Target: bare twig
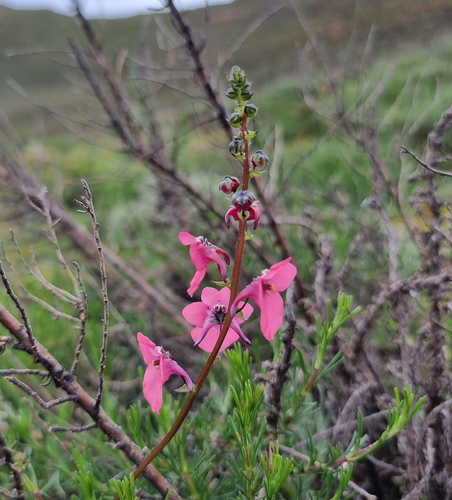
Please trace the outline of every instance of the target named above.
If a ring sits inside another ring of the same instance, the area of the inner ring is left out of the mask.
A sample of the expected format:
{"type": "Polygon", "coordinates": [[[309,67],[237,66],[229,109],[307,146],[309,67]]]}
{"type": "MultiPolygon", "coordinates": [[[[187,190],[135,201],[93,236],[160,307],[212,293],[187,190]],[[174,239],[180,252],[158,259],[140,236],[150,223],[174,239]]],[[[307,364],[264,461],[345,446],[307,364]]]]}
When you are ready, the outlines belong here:
{"type": "Polygon", "coordinates": [[[102,398],[104,382],[103,375],[105,367],[108,333],[109,307],[109,303],[107,287],[107,279],[104,255],[99,233],[99,228],[100,224],[97,222],[94,208],[93,199],[88,183],[83,178],[82,181],[86,196],[82,196],[82,201],[75,200],[76,203],[81,206],[84,211],[88,212],[92,220],[93,232],[99,256],[99,263],[102,287],[103,304],[104,308],[103,327],[103,337],[101,351],[101,355],[99,363],[99,384],[98,393],[96,399],[96,409],[99,409],[102,398]]]}
{"type": "Polygon", "coordinates": [[[73,427],[52,426],[48,429],[52,432],[65,432],[78,433],[93,429],[93,428],[97,428],[97,424],[96,423],[92,423],[84,426],[74,427],[73,427]]]}
{"type": "Polygon", "coordinates": [[[35,399],[41,407],[45,409],[49,409],[65,402],[72,401],[72,402],[77,400],[77,395],[68,395],[46,402],[41,398],[37,392],[32,390],[28,385],[19,380],[15,377],[6,377],[6,380],[23,390],[26,393],[35,399]]]}
{"type": "Polygon", "coordinates": [[[85,288],[81,279],[80,267],[77,262],[74,261],[73,263],[76,268],[77,274],[77,278],[81,292],[80,319],[81,324],[79,340],[74,356],[74,360],[70,371],[71,375],[75,375],[77,368],[79,360],[80,355],[83,347],[84,338],[86,333],[86,323],[88,315],[88,307],[87,296],[85,288]]]}
{"type": "MultiPolygon", "coordinates": [[[[144,457],[140,449],[122,430],[118,425],[114,423],[102,408],[96,408],[96,402],[77,382],[45,348],[37,340],[34,348],[30,342],[25,327],[0,303],[0,323],[23,344],[27,353],[34,355],[35,347],[38,351],[39,357],[57,386],[64,390],[69,395],[76,396],[77,404],[89,415],[108,438],[118,444],[129,459],[138,466],[144,457]]],[[[149,479],[163,497],[168,496],[168,500],[182,500],[176,491],[153,466],[149,464],[143,475],[149,479]]]]}

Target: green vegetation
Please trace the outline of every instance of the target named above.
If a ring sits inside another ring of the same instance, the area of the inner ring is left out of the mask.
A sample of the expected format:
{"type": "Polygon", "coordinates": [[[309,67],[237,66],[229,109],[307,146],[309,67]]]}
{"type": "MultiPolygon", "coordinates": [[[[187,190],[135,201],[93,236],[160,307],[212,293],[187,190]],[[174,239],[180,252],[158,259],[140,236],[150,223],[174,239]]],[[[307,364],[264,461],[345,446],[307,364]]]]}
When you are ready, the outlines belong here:
{"type": "MultiPolygon", "coordinates": [[[[251,320],[243,330],[253,343],[249,351],[236,346],[218,359],[202,396],[177,436],[152,463],[184,499],[301,499],[335,500],[350,498],[350,479],[391,500],[408,493],[408,476],[395,474],[390,481],[367,481],[379,467],[365,458],[371,450],[380,462],[405,470],[412,448],[403,454],[403,439],[421,428],[431,412],[446,402],[450,391],[437,390],[429,382],[449,374],[434,375],[434,348],[422,344],[434,303],[439,304],[443,343],[438,346],[447,363],[451,360],[449,302],[444,290],[432,303],[430,292],[418,287],[394,302],[385,301],[362,334],[358,306],[366,313],[395,271],[398,280],[435,275],[428,260],[422,262],[419,248],[435,215],[427,195],[428,185],[410,181],[417,168],[413,159],[399,154],[402,144],[422,158],[427,136],[451,102],[452,39],[445,33],[452,14],[446,1],[406,1],[365,2],[357,14],[361,25],[352,45],[348,43],[353,32],[355,1],[307,1],[302,10],[311,32],[320,31],[335,88],[359,140],[340,127],[327,79],[315,57],[296,63],[307,38],[292,10],[282,8],[252,33],[228,61],[221,58],[254,20],[275,4],[269,0],[238,0],[232,4],[213,7],[204,56],[208,70],[219,60],[218,89],[227,89],[223,76],[231,62],[243,66],[254,83],[259,113],[252,126],[260,131],[252,145],[272,158],[264,184],[307,291],[307,306],[299,295],[294,307],[298,322],[291,361],[278,410],[265,399],[265,384],[284,349],[284,327],[271,344],[260,336],[258,319],[251,320]],[[389,181],[399,188],[404,209],[385,191],[363,142],[375,137],[375,155],[387,168],[389,181]],[[371,55],[362,56],[370,29],[376,25],[371,55]],[[397,267],[391,259],[389,231],[396,235],[397,267]],[[322,263],[328,268],[323,289],[318,270],[322,263]],[[316,327],[306,320],[306,307],[318,318],[316,327]],[[264,419],[271,413],[279,415],[276,429],[264,419]],[[418,231],[418,240],[410,238],[409,223],[418,231]],[[414,373],[405,371],[410,352],[414,373]],[[356,348],[361,331],[365,348],[356,348]],[[331,259],[321,257],[331,248],[331,259]]],[[[0,31],[0,43],[6,52],[0,59],[0,73],[20,83],[32,101],[52,110],[35,108],[2,82],[0,99],[19,135],[0,146],[11,157],[18,150],[35,177],[73,220],[91,231],[88,214],[78,213],[73,200],[82,196],[81,177],[89,181],[103,242],[178,311],[189,301],[185,291],[193,275],[186,249],[176,239],[182,229],[234,247],[226,230],[218,236],[215,216],[125,150],[94,97],[79,89],[88,87],[79,70],[63,67],[43,54],[13,55],[11,51],[69,50],[64,38],[71,35],[84,44],[80,30],[71,19],[46,12],[17,12],[0,6],[0,17],[7,29],[0,31]]],[[[137,121],[147,125],[156,116],[164,154],[187,180],[225,212],[230,204],[217,189],[224,172],[238,173],[227,152],[228,139],[216,123],[197,126],[212,119],[212,110],[199,101],[200,87],[192,83],[191,63],[182,54],[179,67],[164,50],[157,22],[141,18],[92,22],[114,63],[120,62],[122,46],[129,50],[120,74],[137,121]],[[151,74],[169,85],[139,81],[142,40],[147,42],[155,67],[173,63],[185,78],[179,81],[155,70],[151,74]],[[196,99],[170,89],[185,86],[196,99]]],[[[151,484],[140,476],[135,483],[126,481],[132,466],[124,453],[117,449],[99,428],[80,433],[52,432],[51,427],[89,425],[93,420],[69,402],[47,410],[0,376],[0,432],[13,449],[15,465],[23,477],[26,498],[80,499],[157,498],[151,484]]],[[[179,381],[169,382],[160,415],[153,414],[141,394],[144,368],[135,337],[138,330],[169,349],[195,380],[206,359],[201,352],[187,354],[191,339],[174,317],[167,316],[139,287],[111,265],[109,271],[111,311],[103,409],[145,453],[160,442],[180,410],[185,395],[173,392],[179,381]]],[[[6,185],[0,193],[0,238],[17,275],[1,255],[12,286],[25,305],[36,338],[68,369],[79,339],[79,323],[59,317],[29,298],[21,287],[63,313],[77,317],[78,311],[38,284],[23,267],[7,231],[12,227],[27,263],[35,259],[47,281],[72,293],[71,284],[43,231],[46,222],[6,185]]],[[[89,261],[58,221],[55,228],[67,262],[78,261],[88,297],[87,331],[77,379],[95,398],[103,312],[97,262],[89,261]]],[[[253,239],[273,263],[281,260],[281,250],[270,224],[265,221],[253,239]]],[[[8,346],[0,358],[0,369],[38,368],[26,353],[8,346]]],[[[21,378],[46,401],[64,394],[45,378],[24,374],[21,378]]],[[[449,218],[450,180],[436,182],[444,229],[449,218]]],[[[247,281],[258,275],[263,267],[258,252],[249,250],[244,261],[247,281]]],[[[188,17],[198,35],[203,25],[203,12],[194,10],[188,17]]],[[[11,472],[0,464],[0,485],[11,485],[11,472]]],[[[2,287],[0,303],[20,318],[2,287]]],[[[75,59],[63,53],[49,56],[74,66],[75,59]]],[[[446,263],[451,255],[445,244],[439,253],[446,263]]],[[[171,30],[168,14],[159,14],[160,21],[171,30]]],[[[233,108],[225,97],[221,99],[229,114],[233,108]]],[[[444,136],[445,155],[451,138],[444,136]]],[[[207,279],[217,279],[210,267],[207,279]]]]}

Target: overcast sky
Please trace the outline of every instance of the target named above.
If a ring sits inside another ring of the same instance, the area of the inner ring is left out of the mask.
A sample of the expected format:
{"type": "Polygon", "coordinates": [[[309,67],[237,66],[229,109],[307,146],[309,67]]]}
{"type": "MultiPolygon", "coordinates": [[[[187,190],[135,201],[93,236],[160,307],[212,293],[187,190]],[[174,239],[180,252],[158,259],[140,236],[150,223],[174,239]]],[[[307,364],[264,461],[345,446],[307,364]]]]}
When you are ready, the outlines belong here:
{"type": "MultiPolygon", "coordinates": [[[[86,17],[93,18],[107,18],[128,17],[149,12],[149,8],[158,8],[163,5],[163,1],[159,0],[80,0],[82,11],[86,17]]],[[[15,9],[45,9],[54,11],[63,14],[71,15],[72,11],[72,0],[0,0],[0,4],[15,9]]],[[[192,8],[205,6],[207,0],[176,0],[176,5],[181,8],[192,8]]],[[[210,5],[222,3],[228,3],[233,0],[208,0],[210,5]]]]}

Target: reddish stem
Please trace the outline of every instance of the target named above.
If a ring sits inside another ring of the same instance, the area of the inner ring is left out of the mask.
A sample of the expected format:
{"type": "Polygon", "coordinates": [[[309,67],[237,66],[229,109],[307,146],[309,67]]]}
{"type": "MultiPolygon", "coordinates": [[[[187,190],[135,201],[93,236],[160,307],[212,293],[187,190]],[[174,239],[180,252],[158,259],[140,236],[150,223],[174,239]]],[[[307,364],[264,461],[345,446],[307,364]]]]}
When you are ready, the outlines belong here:
{"type": "MultiPolygon", "coordinates": [[[[240,219],[239,224],[239,231],[231,285],[231,292],[228,310],[225,320],[218,339],[210,355],[197,380],[193,390],[189,395],[177,418],[169,431],[160,442],[149,454],[138,467],[134,473],[134,478],[139,477],[144,470],[152,461],[169,443],[182,425],[190,410],[214,363],[228,331],[232,321],[230,311],[232,304],[238,293],[241,268],[246,240],[246,221],[240,219]]],[[[243,113],[241,130],[243,135],[243,140],[245,147],[243,165],[243,172],[242,189],[247,191],[250,178],[249,147],[249,143],[246,136],[247,128],[247,119],[245,113],[243,113]]],[[[119,500],[119,495],[115,495],[114,500],[119,500]]]]}

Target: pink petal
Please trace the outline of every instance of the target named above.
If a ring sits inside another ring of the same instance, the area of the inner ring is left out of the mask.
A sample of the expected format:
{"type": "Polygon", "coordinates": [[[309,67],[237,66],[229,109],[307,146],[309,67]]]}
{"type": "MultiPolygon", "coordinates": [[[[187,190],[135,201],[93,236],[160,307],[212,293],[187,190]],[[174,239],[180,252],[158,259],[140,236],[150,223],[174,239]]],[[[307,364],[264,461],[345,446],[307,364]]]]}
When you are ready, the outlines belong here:
{"type": "Polygon", "coordinates": [[[160,365],[154,366],[149,365],[145,373],[143,383],[143,393],[146,399],[150,405],[153,412],[159,414],[160,410],[162,406],[162,385],[161,380],[160,365]]]}
{"type": "Polygon", "coordinates": [[[261,211],[259,206],[256,202],[256,204],[253,204],[250,208],[250,212],[253,213],[254,222],[253,229],[254,230],[256,230],[258,226],[259,221],[261,216],[261,211]]]}
{"type": "Polygon", "coordinates": [[[272,340],[275,334],[281,326],[283,322],[284,306],[283,300],[278,292],[266,290],[261,303],[261,312],[260,325],[262,333],[267,340],[272,340]]]}
{"type": "Polygon", "coordinates": [[[296,267],[290,263],[291,257],[290,257],[270,267],[266,274],[262,277],[264,284],[273,285],[276,291],[282,291],[286,289],[290,284],[295,276],[297,272],[296,267]]]}
{"type": "Polygon", "coordinates": [[[215,324],[216,323],[212,322],[211,317],[207,316],[206,315],[204,323],[201,328],[201,332],[197,341],[195,342],[194,346],[196,347],[202,342],[209,332],[215,325],[215,324]]]}
{"type": "MultiPolygon", "coordinates": [[[[196,302],[188,305],[182,310],[182,314],[185,319],[191,324],[195,326],[201,326],[204,322],[205,317],[209,314],[209,307],[205,304],[201,302],[196,302]]],[[[204,293],[204,289],[202,293],[204,293]]]]}
{"type": "Polygon", "coordinates": [[[225,215],[225,224],[228,230],[230,227],[230,222],[229,217],[232,216],[235,220],[239,220],[238,214],[237,212],[237,208],[233,206],[231,206],[225,215]]]}
{"type": "MultiPolygon", "coordinates": [[[[204,339],[200,342],[199,347],[205,351],[211,353],[218,339],[220,332],[220,327],[218,324],[214,324],[214,325],[204,339]]],[[[239,339],[238,335],[230,328],[227,333],[219,352],[224,351],[228,347],[239,339]]],[[[194,328],[191,333],[193,340],[197,341],[199,339],[201,332],[201,328],[194,328]]]]}
{"type": "Polygon", "coordinates": [[[218,266],[219,271],[223,281],[225,281],[227,277],[227,272],[226,265],[219,255],[212,251],[212,256],[211,260],[217,264],[218,266]]]}
{"type": "Polygon", "coordinates": [[[197,238],[191,235],[190,233],[186,232],[180,232],[179,234],[179,238],[180,242],[184,245],[191,245],[195,243],[197,243],[197,238]]]}
{"type": "Polygon", "coordinates": [[[227,308],[229,307],[230,298],[230,294],[231,294],[230,288],[226,287],[223,287],[218,293],[217,302],[218,304],[223,305],[227,308]]]}
{"type": "Polygon", "coordinates": [[[217,246],[216,251],[215,249],[216,253],[222,255],[227,265],[230,265],[230,259],[228,255],[225,251],[218,247],[217,246]]]}
{"type": "Polygon", "coordinates": [[[205,287],[202,292],[201,295],[201,299],[203,303],[209,307],[209,310],[213,308],[215,305],[219,303],[221,290],[220,292],[216,289],[212,287],[205,287]]]}
{"type": "Polygon", "coordinates": [[[161,364],[162,368],[164,382],[166,382],[172,374],[178,375],[182,376],[186,384],[189,391],[191,392],[193,389],[193,383],[187,372],[180,367],[177,362],[173,360],[168,358],[164,358],[161,364]]]}
{"type": "Polygon", "coordinates": [[[211,248],[201,243],[197,243],[189,246],[191,247],[189,251],[191,259],[197,270],[205,269],[212,260],[211,255],[212,254],[216,256],[215,252],[212,251],[211,248]]]}
{"type": "Polygon", "coordinates": [[[190,284],[190,288],[187,291],[188,295],[190,295],[190,297],[193,297],[194,292],[197,290],[204,277],[206,273],[206,268],[204,268],[204,269],[196,271],[196,272],[190,284]]]}
{"type": "MultiPolygon", "coordinates": [[[[245,319],[248,319],[252,313],[253,311],[253,307],[248,303],[243,307],[242,311],[241,311],[245,319]]],[[[238,309],[241,309],[244,303],[245,302],[239,302],[238,307],[238,309]]],[[[244,321],[242,320],[237,318],[238,323],[242,323],[244,321]]]]}
{"type": "Polygon", "coordinates": [[[249,298],[255,301],[255,302],[259,307],[259,288],[260,286],[259,281],[254,281],[246,286],[236,297],[231,307],[231,316],[235,316],[236,310],[237,312],[239,301],[245,298],[249,298]]]}
{"type": "Polygon", "coordinates": [[[251,341],[246,337],[242,331],[236,318],[233,318],[231,324],[231,329],[246,343],[250,345],[251,345],[251,341]]]}
{"type": "Polygon", "coordinates": [[[153,361],[159,359],[160,353],[156,345],[149,338],[145,336],[140,332],[137,333],[137,338],[142,355],[145,363],[148,365],[153,361]]]}

